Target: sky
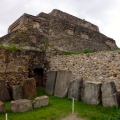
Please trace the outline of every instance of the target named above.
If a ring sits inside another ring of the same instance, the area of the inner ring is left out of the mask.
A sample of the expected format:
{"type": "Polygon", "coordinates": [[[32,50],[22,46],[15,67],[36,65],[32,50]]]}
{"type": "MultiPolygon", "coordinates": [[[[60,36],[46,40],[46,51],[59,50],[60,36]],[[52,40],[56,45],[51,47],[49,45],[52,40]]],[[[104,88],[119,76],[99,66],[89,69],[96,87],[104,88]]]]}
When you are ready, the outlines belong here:
{"type": "Polygon", "coordinates": [[[114,39],[115,40],[118,47],[120,47],[120,0],[0,0],[0,37],[1,37],[7,34],[7,30],[10,25],[23,14],[26,13],[33,15],[36,15],[40,13],[41,12],[49,13],[50,12],[54,9],[58,9],[62,11],[66,12],[80,18],[90,22],[98,26],[100,31],[100,32],[109,37],[114,39]]]}

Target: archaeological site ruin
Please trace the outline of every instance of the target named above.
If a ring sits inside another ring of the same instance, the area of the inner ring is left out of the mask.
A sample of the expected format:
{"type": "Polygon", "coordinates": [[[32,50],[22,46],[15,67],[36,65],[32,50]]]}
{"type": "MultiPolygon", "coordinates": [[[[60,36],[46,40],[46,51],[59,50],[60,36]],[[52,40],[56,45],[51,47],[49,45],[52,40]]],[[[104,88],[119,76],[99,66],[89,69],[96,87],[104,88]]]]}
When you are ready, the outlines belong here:
{"type": "MultiPolygon", "coordinates": [[[[36,87],[46,87],[46,93],[60,97],[64,97],[75,98],[75,100],[81,100],[87,103],[94,104],[98,104],[102,102],[104,106],[114,106],[119,107],[120,103],[119,102],[120,92],[119,94],[120,84],[120,61],[119,63],[120,56],[120,52],[114,40],[99,32],[99,27],[83,19],[78,18],[74,16],[56,9],[53,10],[53,11],[47,14],[42,12],[36,16],[30,15],[25,13],[12,24],[8,27],[8,34],[0,38],[0,92],[0,101],[5,101],[11,99],[18,100],[23,98],[31,98],[36,97],[36,87]],[[84,54],[86,50],[89,53],[84,54]]],[[[46,106],[48,103],[48,97],[47,100],[46,106]]],[[[10,104],[15,104],[14,102],[10,104]]]]}

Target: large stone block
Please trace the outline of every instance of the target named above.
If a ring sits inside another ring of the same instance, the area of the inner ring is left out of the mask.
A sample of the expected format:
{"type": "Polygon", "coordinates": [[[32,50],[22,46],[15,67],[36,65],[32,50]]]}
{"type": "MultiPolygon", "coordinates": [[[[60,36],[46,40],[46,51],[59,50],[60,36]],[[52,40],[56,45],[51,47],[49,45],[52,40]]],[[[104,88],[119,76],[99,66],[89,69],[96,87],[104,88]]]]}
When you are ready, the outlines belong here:
{"type": "Polygon", "coordinates": [[[5,81],[4,80],[0,80],[0,101],[3,101],[10,100],[10,96],[7,88],[5,84],[5,81]]]}
{"type": "Polygon", "coordinates": [[[119,93],[117,91],[114,81],[111,81],[103,83],[101,88],[102,94],[102,102],[103,106],[108,107],[116,106],[117,108],[119,105],[119,99],[118,101],[119,97],[119,93]]]}
{"type": "Polygon", "coordinates": [[[33,109],[31,100],[23,99],[19,100],[12,101],[10,104],[10,107],[13,113],[14,112],[23,112],[28,111],[33,109]]]}
{"type": "Polygon", "coordinates": [[[55,88],[54,95],[62,98],[67,97],[69,83],[70,83],[72,76],[72,72],[71,71],[63,70],[59,70],[57,74],[55,88]]]}
{"type": "Polygon", "coordinates": [[[1,101],[0,102],[0,113],[5,113],[6,112],[4,103],[1,101]]]}
{"type": "Polygon", "coordinates": [[[82,78],[78,78],[74,80],[69,83],[68,96],[68,98],[74,98],[76,100],[80,100],[81,96],[81,92],[83,85],[83,79],[82,78]]]}
{"type": "Polygon", "coordinates": [[[46,93],[50,94],[50,95],[54,94],[55,85],[57,73],[57,71],[49,71],[47,77],[46,89],[46,93]]]}
{"type": "Polygon", "coordinates": [[[47,96],[43,96],[39,97],[36,97],[33,103],[34,108],[38,108],[42,106],[47,106],[49,103],[49,97],[47,96]]]}
{"type": "Polygon", "coordinates": [[[23,80],[23,93],[25,98],[32,98],[36,97],[36,93],[37,95],[36,90],[36,82],[34,78],[28,78],[30,79],[23,80]]]}
{"type": "Polygon", "coordinates": [[[96,105],[100,103],[101,101],[101,87],[102,83],[100,82],[90,82],[88,81],[83,83],[83,87],[81,97],[82,101],[83,101],[90,104],[96,104],[96,105]]]}
{"type": "Polygon", "coordinates": [[[23,97],[23,90],[22,85],[12,85],[11,88],[12,98],[15,100],[22,99],[23,97]]]}

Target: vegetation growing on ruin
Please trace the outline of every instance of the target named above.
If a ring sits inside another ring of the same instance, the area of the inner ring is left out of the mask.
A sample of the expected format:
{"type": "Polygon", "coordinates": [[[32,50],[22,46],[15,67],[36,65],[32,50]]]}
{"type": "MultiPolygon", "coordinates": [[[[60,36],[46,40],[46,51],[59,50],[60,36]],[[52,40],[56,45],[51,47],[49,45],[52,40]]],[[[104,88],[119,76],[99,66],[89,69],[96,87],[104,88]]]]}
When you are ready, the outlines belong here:
{"type": "MultiPolygon", "coordinates": [[[[5,104],[7,111],[8,116],[8,120],[59,120],[59,119],[69,115],[70,113],[71,115],[71,110],[72,100],[67,98],[59,98],[52,95],[48,95],[50,100],[49,105],[45,107],[42,107],[35,109],[34,110],[21,113],[15,113],[11,112],[10,107],[10,102],[5,102],[5,104]]],[[[102,105],[92,105],[84,103],[81,101],[75,101],[75,113],[79,116],[83,118],[85,118],[89,120],[119,120],[120,118],[120,109],[112,108],[103,107],[102,105]]],[[[42,90],[38,90],[38,96],[44,95],[46,94],[44,89],[40,89],[42,90]]],[[[0,120],[5,120],[5,114],[0,114],[0,120]]]]}
{"type": "Polygon", "coordinates": [[[0,44],[0,48],[2,48],[13,51],[20,50],[21,48],[15,44],[11,44],[13,43],[5,45],[4,44],[0,44]]]}
{"type": "Polygon", "coordinates": [[[69,55],[76,54],[74,55],[81,54],[92,53],[92,50],[88,49],[86,49],[80,52],[71,52],[67,51],[62,54],[64,55],[69,55]]]}

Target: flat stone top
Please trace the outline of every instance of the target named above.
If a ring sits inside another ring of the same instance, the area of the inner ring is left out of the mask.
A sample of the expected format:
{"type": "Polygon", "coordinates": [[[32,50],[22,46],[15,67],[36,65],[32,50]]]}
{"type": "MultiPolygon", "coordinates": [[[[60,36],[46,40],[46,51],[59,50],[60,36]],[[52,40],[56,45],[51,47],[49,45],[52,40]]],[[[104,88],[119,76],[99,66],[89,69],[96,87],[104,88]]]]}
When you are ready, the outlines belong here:
{"type": "Polygon", "coordinates": [[[94,84],[102,84],[102,82],[98,82],[90,81],[85,81],[85,83],[94,84]]]}
{"type": "Polygon", "coordinates": [[[45,96],[40,96],[35,98],[35,100],[38,99],[50,98],[48,96],[44,95],[45,96]]]}
{"type": "Polygon", "coordinates": [[[0,105],[3,105],[4,104],[1,100],[0,103],[0,105]]]}
{"type": "Polygon", "coordinates": [[[17,100],[10,102],[12,103],[16,103],[17,102],[18,103],[30,101],[32,100],[24,99],[19,99],[21,100],[17,100]]]}

